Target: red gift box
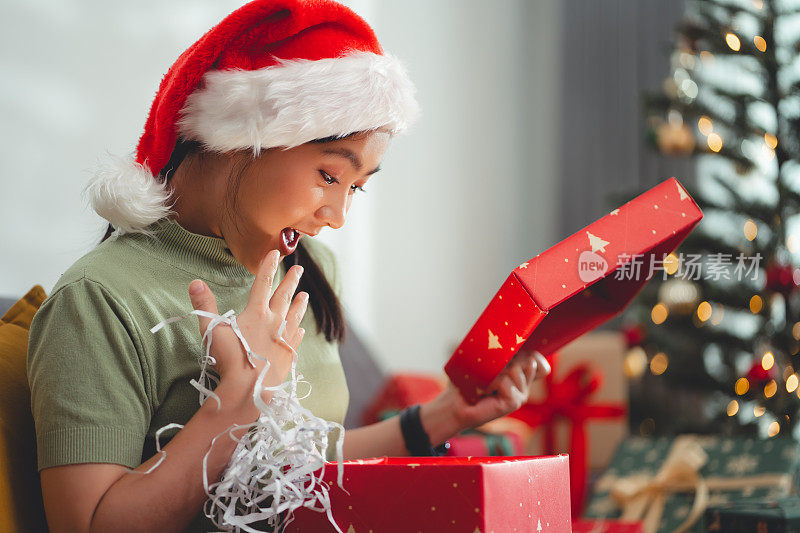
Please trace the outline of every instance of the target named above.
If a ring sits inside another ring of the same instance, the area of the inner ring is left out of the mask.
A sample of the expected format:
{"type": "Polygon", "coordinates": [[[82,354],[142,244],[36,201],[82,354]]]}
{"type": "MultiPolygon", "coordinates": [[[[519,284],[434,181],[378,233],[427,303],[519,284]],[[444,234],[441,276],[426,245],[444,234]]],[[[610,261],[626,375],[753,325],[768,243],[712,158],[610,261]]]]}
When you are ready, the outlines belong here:
{"type": "Polygon", "coordinates": [[[651,267],[660,268],[664,257],[677,248],[703,216],[697,205],[675,178],[670,178],[513,270],[446,364],[445,371],[467,400],[473,404],[487,391],[488,387],[520,348],[550,354],[574,339],[600,325],[622,311],[648,280],[651,267]],[[632,260],[623,276],[610,276],[615,271],[632,260]]]}
{"type": "Polygon", "coordinates": [[[642,522],[630,522],[614,520],[576,520],[572,526],[573,533],[644,533],[642,522]]]}
{"type": "MultiPolygon", "coordinates": [[[[364,532],[389,533],[462,531],[469,533],[548,531],[554,533],[567,533],[571,531],[568,461],[567,455],[540,457],[439,457],[383,458],[344,462],[344,487],[349,495],[336,484],[336,463],[326,465],[324,478],[331,486],[330,494],[333,517],[343,532],[364,532]]],[[[287,533],[335,531],[324,513],[302,508],[294,512],[294,520],[285,528],[287,533]]]]}
{"type": "Polygon", "coordinates": [[[365,425],[375,423],[381,420],[381,414],[387,411],[399,411],[412,405],[426,403],[440,394],[446,388],[446,377],[439,378],[424,374],[403,373],[394,375],[387,378],[382,388],[375,398],[364,411],[362,418],[365,425]]]}

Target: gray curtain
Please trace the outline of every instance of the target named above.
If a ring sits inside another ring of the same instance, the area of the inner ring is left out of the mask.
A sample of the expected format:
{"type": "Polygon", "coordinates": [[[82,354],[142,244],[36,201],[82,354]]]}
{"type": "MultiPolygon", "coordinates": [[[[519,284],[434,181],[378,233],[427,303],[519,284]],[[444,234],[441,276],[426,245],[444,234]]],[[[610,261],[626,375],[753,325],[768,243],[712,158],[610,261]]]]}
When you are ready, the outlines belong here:
{"type": "Polygon", "coordinates": [[[669,58],[674,48],[674,27],[684,13],[684,0],[563,0],[563,29],[561,36],[563,49],[561,118],[560,193],[561,211],[558,232],[560,238],[570,235],[609,212],[609,194],[646,188],[672,176],[684,181],[693,178],[693,165],[689,159],[659,156],[645,141],[645,119],[641,102],[643,92],[660,91],[663,79],[671,74],[669,58]]]}

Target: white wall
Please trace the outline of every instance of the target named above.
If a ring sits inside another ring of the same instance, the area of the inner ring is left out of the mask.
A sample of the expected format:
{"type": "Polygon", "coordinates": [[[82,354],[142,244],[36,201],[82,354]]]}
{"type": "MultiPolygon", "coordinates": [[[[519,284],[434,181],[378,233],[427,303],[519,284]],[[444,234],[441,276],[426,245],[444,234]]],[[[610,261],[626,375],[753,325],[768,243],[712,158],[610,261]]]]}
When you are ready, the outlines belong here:
{"type": "MultiPolygon", "coordinates": [[[[503,0],[489,4],[475,0],[402,1],[355,0],[349,3],[374,26],[385,48],[405,61],[418,89],[423,116],[408,135],[393,140],[381,169],[352,207],[346,227],[319,236],[337,249],[345,276],[345,305],[355,327],[387,369],[438,370],[512,268],[554,243],[558,149],[559,7],[554,1],[503,0]]],[[[208,28],[242,2],[216,0],[124,3],[118,0],[72,2],[36,0],[8,7],[2,20],[0,98],[4,118],[0,131],[3,166],[0,220],[0,295],[21,295],[36,282],[49,291],[63,271],[96,243],[104,223],[80,203],[80,192],[98,155],[105,149],[120,155],[134,150],[159,81],[176,57],[208,28]]]]}
{"type": "MultiPolygon", "coordinates": [[[[371,181],[368,194],[374,216],[370,235],[374,240],[369,285],[372,289],[367,314],[354,313],[354,320],[382,362],[390,369],[439,370],[511,270],[555,242],[554,219],[557,141],[559,3],[547,1],[506,0],[489,4],[476,0],[407,0],[403,2],[375,2],[374,26],[385,48],[405,61],[417,86],[423,117],[408,134],[393,141],[379,173],[371,181]]],[[[352,277],[345,280],[349,289],[361,281],[352,277]]]]}

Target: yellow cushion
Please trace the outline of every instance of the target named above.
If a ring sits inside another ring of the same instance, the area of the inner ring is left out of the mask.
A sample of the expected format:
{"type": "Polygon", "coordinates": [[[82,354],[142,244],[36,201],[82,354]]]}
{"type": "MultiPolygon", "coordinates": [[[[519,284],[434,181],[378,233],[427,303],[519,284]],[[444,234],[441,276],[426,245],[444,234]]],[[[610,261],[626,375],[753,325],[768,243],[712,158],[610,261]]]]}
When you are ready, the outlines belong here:
{"type": "Polygon", "coordinates": [[[0,420],[0,531],[9,532],[47,531],[36,464],[35,429],[30,407],[30,393],[27,379],[26,364],[29,327],[34,315],[46,297],[46,293],[40,285],[36,285],[20,300],[14,304],[0,320],[0,420]]]}

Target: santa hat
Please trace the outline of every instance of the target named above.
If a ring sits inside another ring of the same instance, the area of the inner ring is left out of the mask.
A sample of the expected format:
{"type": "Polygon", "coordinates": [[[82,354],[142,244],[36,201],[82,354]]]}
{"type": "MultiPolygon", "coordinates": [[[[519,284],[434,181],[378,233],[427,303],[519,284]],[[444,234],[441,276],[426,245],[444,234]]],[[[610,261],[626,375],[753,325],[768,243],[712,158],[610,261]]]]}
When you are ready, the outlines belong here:
{"type": "Polygon", "coordinates": [[[170,214],[165,178],[155,179],[166,166],[180,136],[184,140],[200,141],[207,149],[221,152],[251,148],[255,157],[264,149],[276,147],[290,148],[312,140],[381,128],[394,135],[406,129],[419,115],[413,87],[401,62],[384,52],[370,26],[349,8],[330,0],[254,0],[233,12],[199,39],[178,58],[161,81],[133,159],[113,156],[110,163],[102,164],[85,190],[93,209],[115,228],[115,233],[144,232],[145,227],[170,214]]]}

